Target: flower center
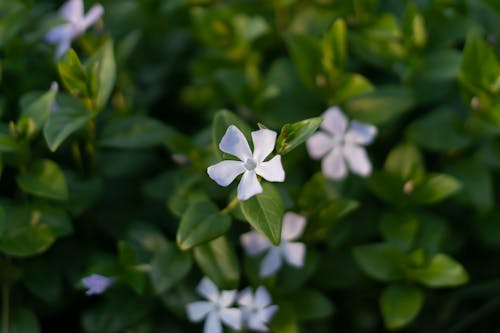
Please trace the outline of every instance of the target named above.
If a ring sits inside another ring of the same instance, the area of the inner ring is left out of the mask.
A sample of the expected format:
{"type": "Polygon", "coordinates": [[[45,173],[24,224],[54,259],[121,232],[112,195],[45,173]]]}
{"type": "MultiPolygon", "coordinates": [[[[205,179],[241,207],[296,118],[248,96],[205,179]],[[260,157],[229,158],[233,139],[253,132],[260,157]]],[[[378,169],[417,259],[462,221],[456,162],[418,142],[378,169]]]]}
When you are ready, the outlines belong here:
{"type": "Polygon", "coordinates": [[[247,170],[251,171],[255,169],[257,165],[256,161],[252,158],[248,158],[244,165],[244,166],[247,170]]]}

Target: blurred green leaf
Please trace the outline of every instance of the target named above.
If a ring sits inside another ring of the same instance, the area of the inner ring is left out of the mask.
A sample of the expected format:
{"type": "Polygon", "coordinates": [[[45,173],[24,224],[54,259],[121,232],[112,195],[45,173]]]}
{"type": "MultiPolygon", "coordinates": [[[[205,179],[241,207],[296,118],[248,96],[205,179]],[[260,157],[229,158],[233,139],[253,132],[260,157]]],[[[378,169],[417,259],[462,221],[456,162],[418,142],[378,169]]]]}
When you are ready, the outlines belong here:
{"type": "Polygon", "coordinates": [[[287,45],[296,70],[303,83],[310,89],[314,91],[326,84],[327,76],[319,59],[323,59],[320,41],[308,35],[290,34],[285,37],[286,39],[287,45]]]}
{"type": "Polygon", "coordinates": [[[422,292],[419,288],[405,285],[392,285],[385,289],[384,290],[380,298],[380,306],[386,328],[390,330],[400,329],[410,323],[418,314],[423,304],[424,296],[422,292]]]}
{"type": "Polygon", "coordinates": [[[375,244],[363,245],[355,247],[353,252],[355,260],[365,273],[376,279],[383,281],[395,281],[403,279],[404,277],[405,258],[404,253],[390,245],[381,243],[382,244],[375,244]]]}
{"type": "Polygon", "coordinates": [[[297,319],[301,321],[306,320],[315,320],[320,319],[331,316],[334,311],[334,307],[331,301],[324,294],[317,290],[309,289],[303,289],[294,294],[290,296],[290,300],[294,307],[297,315],[297,319]]]}
{"type": "Polygon", "coordinates": [[[445,174],[428,174],[424,180],[415,187],[408,200],[413,204],[417,205],[432,204],[436,203],[445,199],[459,191],[462,187],[461,183],[457,179],[445,174]]]}
{"type": "Polygon", "coordinates": [[[108,100],[114,86],[116,77],[116,67],[112,41],[108,39],[101,48],[97,51],[86,61],[85,66],[90,82],[92,82],[92,93],[97,110],[99,110],[103,108],[108,100]]]}
{"type": "Polygon", "coordinates": [[[427,34],[425,21],[423,15],[421,14],[417,5],[413,3],[408,3],[403,21],[403,25],[402,28],[405,40],[411,46],[417,49],[422,49],[425,45],[427,41],[427,34]]]}
{"type": "Polygon", "coordinates": [[[389,155],[388,155],[384,165],[384,169],[393,174],[398,176],[405,181],[408,180],[418,181],[423,177],[425,172],[424,168],[423,159],[421,154],[417,147],[409,143],[401,143],[390,151],[389,155]]]}
{"type": "Polygon", "coordinates": [[[20,146],[16,139],[10,135],[6,134],[0,133],[0,153],[7,153],[16,152],[20,147],[20,146]]]}
{"type": "Polygon", "coordinates": [[[411,270],[409,273],[412,278],[428,287],[455,287],[467,283],[469,279],[468,275],[463,266],[452,258],[445,254],[436,254],[431,260],[427,267],[411,270]]]}
{"type": "Polygon", "coordinates": [[[247,220],[258,232],[267,237],[272,244],[277,245],[281,242],[281,233],[283,213],[284,210],[281,196],[274,186],[268,183],[262,184],[263,192],[254,196],[248,200],[240,201],[240,204],[243,214],[247,220]]]}
{"type": "Polygon", "coordinates": [[[179,283],[189,272],[192,266],[192,261],[190,253],[180,251],[174,244],[168,243],[163,249],[156,253],[151,262],[151,270],[150,275],[155,291],[159,294],[164,292],[179,283]]]}
{"type": "Polygon", "coordinates": [[[380,223],[380,230],[382,235],[386,241],[395,247],[403,251],[409,250],[412,245],[417,233],[419,224],[418,218],[414,214],[407,212],[396,212],[392,213],[388,213],[384,215],[380,223]]]}
{"type": "Polygon", "coordinates": [[[317,117],[304,120],[296,123],[283,125],[283,126],[279,135],[276,142],[276,153],[283,155],[289,152],[304,142],[318,129],[321,124],[323,120],[321,117],[317,117]]]}
{"type": "MultiPolygon", "coordinates": [[[[11,313],[9,320],[9,328],[8,333],[37,333],[41,332],[40,325],[38,320],[35,314],[30,310],[26,308],[14,308],[11,313]]],[[[2,322],[0,318],[0,323],[2,322]]]]}
{"type": "Polygon", "coordinates": [[[337,19],[323,37],[321,41],[321,46],[323,55],[322,60],[324,68],[331,72],[337,70],[345,68],[347,63],[347,29],[345,21],[341,19],[337,19]]]}
{"type": "Polygon", "coordinates": [[[0,206],[0,240],[5,230],[7,221],[6,220],[5,212],[3,207],[0,206]]]}
{"type": "Polygon", "coordinates": [[[183,214],[177,233],[177,243],[182,250],[187,250],[195,246],[206,242],[216,238],[224,234],[230,226],[231,220],[229,216],[224,214],[221,214],[216,206],[211,201],[197,201],[190,204],[190,205],[183,214]]]}
{"type": "Polygon", "coordinates": [[[54,162],[47,159],[36,161],[33,165],[27,172],[20,174],[16,177],[16,181],[19,187],[25,192],[37,196],[57,200],[66,200],[68,197],[68,192],[65,177],[59,166],[54,162]]]}
{"type": "Polygon", "coordinates": [[[74,96],[78,98],[87,98],[90,94],[88,84],[88,77],[85,70],[80,61],[76,53],[72,48],[67,52],[66,52],[58,62],[57,65],[58,70],[61,80],[68,91],[74,96]]]}
{"type": "Polygon", "coordinates": [[[294,310],[294,307],[289,303],[282,302],[278,303],[279,309],[276,314],[271,321],[269,326],[273,332],[278,333],[299,333],[299,326],[297,316],[294,310]]]}
{"type": "Polygon", "coordinates": [[[27,96],[24,102],[21,99],[21,117],[27,118],[32,120],[35,127],[35,132],[42,128],[51,111],[52,111],[54,107],[55,97],[57,93],[57,89],[51,89],[35,98],[32,96],[27,96]],[[30,99],[29,101],[26,99],[30,99]]]}
{"type": "Polygon", "coordinates": [[[194,248],[194,258],[200,268],[219,288],[226,289],[234,289],[239,285],[240,275],[240,270],[237,258],[233,248],[225,236],[221,236],[221,237],[204,244],[198,246],[194,248]]]}

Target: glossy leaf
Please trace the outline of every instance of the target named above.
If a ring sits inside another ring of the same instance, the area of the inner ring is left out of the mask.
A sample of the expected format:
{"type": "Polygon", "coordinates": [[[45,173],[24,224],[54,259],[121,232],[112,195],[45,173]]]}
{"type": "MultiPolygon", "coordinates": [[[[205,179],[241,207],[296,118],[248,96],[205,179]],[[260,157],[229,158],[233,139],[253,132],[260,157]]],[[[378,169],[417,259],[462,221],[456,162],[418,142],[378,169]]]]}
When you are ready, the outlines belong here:
{"type": "Polygon", "coordinates": [[[108,40],[101,48],[88,59],[85,65],[88,73],[89,79],[93,84],[92,89],[92,94],[94,97],[95,103],[98,110],[102,109],[105,105],[114,87],[116,76],[116,66],[115,61],[112,41],[108,40]]]}
{"type": "Polygon", "coordinates": [[[319,127],[323,120],[321,117],[317,117],[304,120],[296,123],[290,124],[285,124],[282,128],[276,142],[276,153],[283,155],[291,151],[299,145],[306,141],[319,127]]]}
{"type": "Polygon", "coordinates": [[[413,270],[410,272],[410,276],[424,285],[430,287],[455,287],[468,282],[469,278],[467,273],[461,264],[447,255],[443,254],[436,254],[431,260],[428,266],[418,269],[413,270]]]}

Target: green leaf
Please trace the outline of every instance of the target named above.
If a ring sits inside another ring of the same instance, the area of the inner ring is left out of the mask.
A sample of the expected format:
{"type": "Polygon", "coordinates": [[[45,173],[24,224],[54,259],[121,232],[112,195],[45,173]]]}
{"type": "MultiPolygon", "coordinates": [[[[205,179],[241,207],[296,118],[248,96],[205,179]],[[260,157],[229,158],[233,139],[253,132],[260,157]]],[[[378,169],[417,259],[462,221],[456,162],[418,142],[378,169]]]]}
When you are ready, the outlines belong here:
{"type": "Polygon", "coordinates": [[[405,258],[404,253],[390,245],[381,243],[383,244],[375,244],[363,245],[355,247],[353,252],[355,260],[365,273],[374,278],[383,281],[395,281],[403,279],[404,277],[405,258]]]}
{"type": "Polygon", "coordinates": [[[383,86],[371,92],[368,92],[363,94],[357,95],[347,100],[344,104],[344,108],[350,117],[360,121],[378,125],[395,119],[411,109],[414,104],[414,99],[410,90],[401,86],[383,86]]]}
{"type": "Polygon", "coordinates": [[[293,306],[289,303],[282,302],[278,303],[279,309],[273,318],[269,325],[272,331],[276,333],[298,333],[300,332],[298,320],[297,315],[295,311],[293,306]]]}
{"type": "Polygon", "coordinates": [[[57,200],[66,200],[68,196],[68,192],[65,177],[62,171],[56,163],[47,159],[36,161],[34,164],[28,171],[17,176],[16,179],[18,186],[25,192],[37,196],[57,200]]]}
{"type": "Polygon", "coordinates": [[[235,252],[233,248],[225,236],[222,236],[212,241],[201,245],[194,248],[194,258],[202,271],[218,286],[223,289],[234,289],[238,287],[240,278],[240,270],[235,252]]]}
{"type": "MultiPolygon", "coordinates": [[[[15,308],[11,313],[9,320],[9,328],[8,333],[37,333],[41,332],[40,326],[37,318],[35,314],[31,310],[24,308],[15,308]]],[[[1,318],[0,321],[1,324],[1,318]]]]}
{"type": "Polygon", "coordinates": [[[57,66],[60,77],[64,85],[69,92],[74,96],[78,98],[85,98],[89,96],[89,90],[87,84],[87,75],[76,53],[73,49],[71,49],[64,54],[62,58],[58,61],[57,66]]]}
{"type": "Polygon", "coordinates": [[[310,289],[304,289],[290,296],[290,300],[295,308],[295,312],[298,320],[315,320],[324,318],[328,317],[332,315],[334,311],[334,307],[330,300],[322,293],[316,290],[310,289]]]}
{"type": "Polygon", "coordinates": [[[408,143],[402,143],[391,150],[385,162],[384,169],[393,174],[398,175],[401,179],[417,181],[421,179],[424,174],[424,166],[422,156],[417,147],[408,143]]]}
{"type": "Polygon", "coordinates": [[[368,93],[374,91],[375,89],[372,83],[365,77],[357,73],[343,73],[339,79],[338,83],[333,91],[328,96],[336,103],[342,103],[347,100],[357,95],[368,93]]]}
{"type": "Polygon", "coordinates": [[[116,66],[115,61],[112,41],[108,40],[92,57],[88,59],[85,65],[90,81],[96,85],[92,87],[92,93],[97,109],[98,110],[102,109],[105,105],[114,87],[116,76],[116,66]]]}
{"type": "Polygon", "coordinates": [[[126,267],[129,266],[136,264],[137,260],[137,255],[133,248],[127,242],[121,241],[118,244],[118,257],[120,264],[126,267]]]}
{"type": "Polygon", "coordinates": [[[469,279],[468,275],[463,266],[452,258],[445,254],[438,254],[433,257],[428,266],[418,269],[410,270],[409,274],[412,278],[428,287],[455,287],[467,283],[469,279]]]}
{"type": "Polygon", "coordinates": [[[428,174],[422,182],[415,186],[415,187],[409,198],[409,203],[416,205],[420,205],[433,204],[443,200],[459,191],[462,187],[460,182],[456,179],[446,174],[428,174]]]}
{"type": "Polygon", "coordinates": [[[192,265],[191,255],[187,252],[181,252],[173,243],[168,243],[165,247],[157,253],[154,256],[151,262],[151,270],[150,275],[152,283],[156,293],[160,294],[166,291],[178,283],[188,274],[191,269],[192,265]]]}
{"type": "Polygon", "coordinates": [[[406,212],[399,212],[397,213],[388,213],[383,216],[380,225],[380,230],[382,235],[386,241],[395,247],[403,251],[409,250],[411,247],[418,231],[418,218],[413,214],[406,212]]]}
{"type": "Polygon", "coordinates": [[[106,147],[132,149],[137,149],[150,148],[158,145],[165,144],[169,141],[174,140],[178,134],[176,130],[153,118],[140,115],[136,115],[115,119],[108,121],[102,132],[100,143],[106,147]]]}
{"type": "Polygon", "coordinates": [[[182,250],[187,250],[195,246],[206,242],[216,238],[224,234],[230,226],[231,220],[229,216],[225,214],[221,214],[216,206],[212,202],[206,201],[195,201],[186,210],[183,215],[177,232],[177,243],[182,250]]]}
{"type": "Polygon", "coordinates": [[[386,328],[390,330],[400,329],[410,323],[418,314],[423,304],[424,296],[422,292],[419,288],[405,285],[392,285],[384,290],[380,298],[380,306],[386,328]]]}
{"type": "Polygon", "coordinates": [[[214,146],[218,148],[215,149],[217,155],[219,159],[223,159],[226,155],[222,153],[219,149],[219,144],[227,129],[231,125],[235,125],[245,136],[248,141],[250,141],[250,134],[251,130],[245,122],[239,117],[233,113],[227,110],[219,110],[214,116],[212,126],[212,138],[214,146]]]}
{"type": "Polygon", "coordinates": [[[79,101],[67,97],[61,99],[59,106],[55,111],[51,112],[44,126],[44,136],[48,146],[51,151],[55,151],[64,141],[67,138],[72,134],[84,126],[90,120],[91,115],[83,106],[79,101]]]}
{"type": "Polygon", "coordinates": [[[406,41],[408,41],[411,46],[417,49],[420,49],[424,47],[427,41],[427,36],[426,25],[424,19],[417,6],[417,5],[410,3],[407,6],[405,14],[403,21],[403,33],[406,41]]]}
{"type": "Polygon", "coordinates": [[[0,133],[0,153],[9,153],[16,152],[20,147],[20,146],[16,139],[10,135],[2,133],[0,133]]]}
{"type": "Polygon", "coordinates": [[[285,124],[282,128],[276,142],[276,153],[283,155],[291,151],[299,145],[306,141],[317,130],[321,124],[323,119],[321,117],[317,117],[304,120],[296,123],[290,124],[285,124]]]}
{"type": "Polygon", "coordinates": [[[243,214],[249,223],[260,233],[266,236],[273,245],[278,245],[281,240],[281,233],[283,213],[284,210],[281,196],[274,186],[268,183],[263,183],[263,192],[254,196],[248,200],[242,201],[240,203],[243,214]]]}
{"type": "Polygon", "coordinates": [[[323,63],[323,67],[330,71],[335,69],[339,70],[345,68],[347,61],[347,29],[345,21],[342,19],[337,19],[332,25],[328,32],[324,35],[321,41],[322,51],[323,55],[322,59],[323,63]]]}
{"type": "Polygon", "coordinates": [[[35,127],[35,132],[42,128],[45,122],[53,108],[56,94],[57,94],[57,89],[50,88],[46,93],[42,94],[35,98],[31,96],[27,96],[24,101],[24,103],[21,99],[21,105],[22,109],[21,114],[21,118],[27,118],[32,120],[35,127]],[[27,102],[28,97],[31,101],[27,102]]]}
{"type": "Polygon", "coordinates": [[[303,83],[311,90],[317,90],[320,79],[321,77],[324,82],[327,78],[322,63],[318,60],[323,58],[320,41],[308,35],[290,34],[286,36],[287,45],[296,70],[303,83]]]}

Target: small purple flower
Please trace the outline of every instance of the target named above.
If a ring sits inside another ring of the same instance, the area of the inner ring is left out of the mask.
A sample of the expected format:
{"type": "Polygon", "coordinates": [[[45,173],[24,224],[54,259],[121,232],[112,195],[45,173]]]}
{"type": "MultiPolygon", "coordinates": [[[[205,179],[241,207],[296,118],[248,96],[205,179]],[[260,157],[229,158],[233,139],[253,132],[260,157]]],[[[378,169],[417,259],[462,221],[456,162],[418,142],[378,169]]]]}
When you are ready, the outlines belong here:
{"type": "Polygon", "coordinates": [[[91,275],[86,277],[81,280],[82,284],[87,288],[86,295],[94,295],[101,294],[105,291],[114,283],[114,279],[112,278],[96,274],[91,275]]]}

